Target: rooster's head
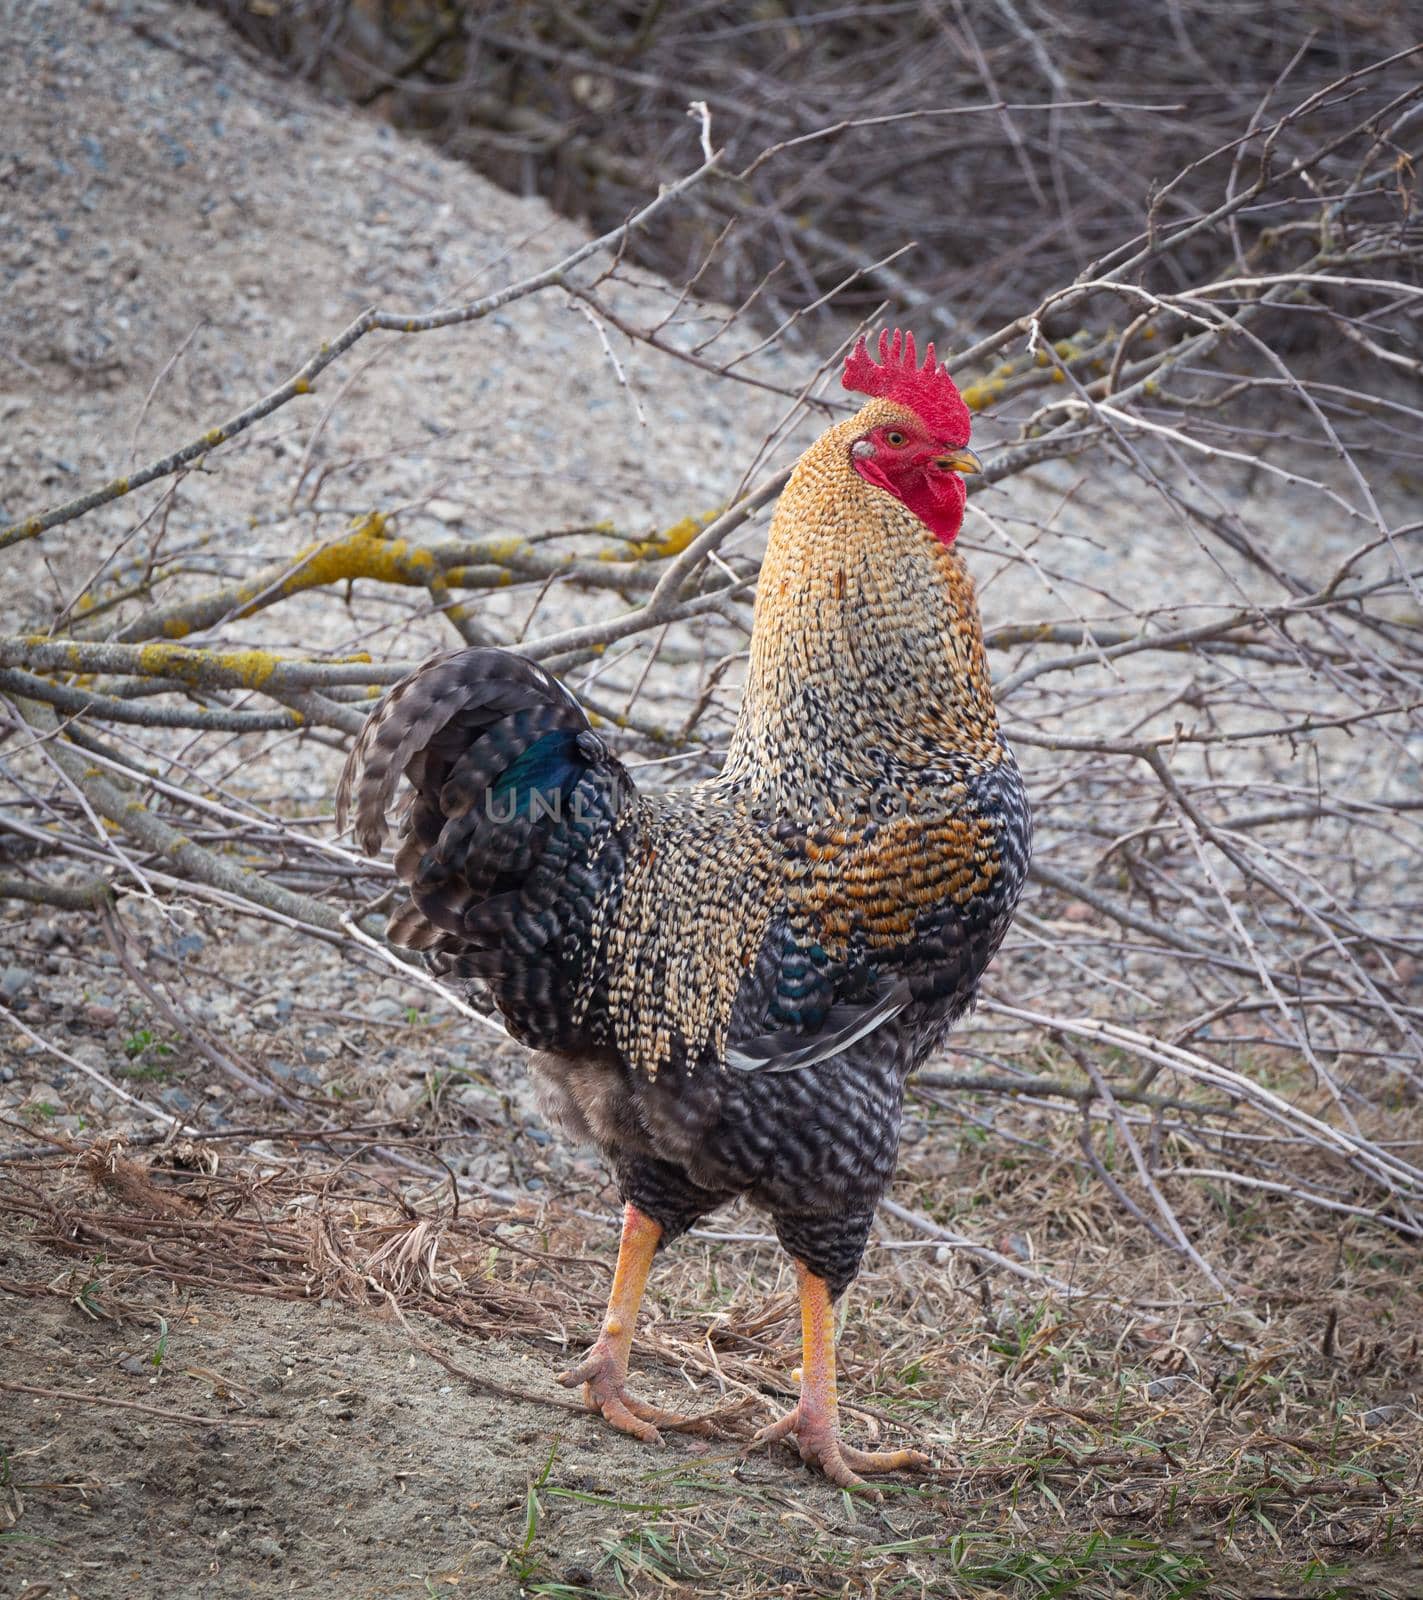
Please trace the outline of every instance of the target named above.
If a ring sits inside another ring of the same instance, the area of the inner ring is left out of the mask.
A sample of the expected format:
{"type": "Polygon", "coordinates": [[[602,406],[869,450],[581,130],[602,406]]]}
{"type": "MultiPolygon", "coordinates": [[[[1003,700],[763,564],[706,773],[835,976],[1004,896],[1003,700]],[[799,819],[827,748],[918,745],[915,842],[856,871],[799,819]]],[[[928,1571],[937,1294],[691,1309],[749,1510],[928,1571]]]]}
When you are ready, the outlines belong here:
{"type": "Polygon", "coordinates": [[[932,341],[920,367],[912,334],[883,331],[878,339],[878,364],[871,357],[863,336],[847,359],[842,381],[845,389],[889,403],[866,406],[860,415],[866,425],[850,446],[851,467],[865,481],[901,500],[943,544],[950,544],[960,530],[967,495],[960,473],[981,471],[979,460],[968,447],[972,417],[946,369],[937,362],[932,341]]]}

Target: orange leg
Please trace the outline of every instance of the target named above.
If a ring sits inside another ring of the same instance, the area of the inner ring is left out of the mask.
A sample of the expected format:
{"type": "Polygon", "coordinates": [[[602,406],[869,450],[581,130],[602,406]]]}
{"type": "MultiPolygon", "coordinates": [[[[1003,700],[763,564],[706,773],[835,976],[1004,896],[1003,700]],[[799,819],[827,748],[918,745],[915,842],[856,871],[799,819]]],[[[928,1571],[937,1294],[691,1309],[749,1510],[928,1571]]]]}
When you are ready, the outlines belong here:
{"type": "Polygon", "coordinates": [[[626,1207],[617,1263],[601,1333],[581,1364],[559,1376],[559,1382],[568,1388],[583,1383],[588,1408],[599,1411],[611,1425],[648,1443],[661,1443],[656,1424],[672,1426],[684,1423],[685,1419],[630,1397],[625,1388],[634,1327],[655,1251],[662,1234],[661,1226],[629,1203],[626,1207]]]}
{"type": "Polygon", "coordinates": [[[793,1410],[758,1433],[752,1446],[775,1442],[794,1432],[802,1460],[817,1465],[832,1482],[846,1488],[862,1485],[861,1473],[879,1473],[928,1467],[930,1457],[911,1448],[884,1452],[865,1452],[839,1442],[833,1305],[826,1282],[797,1260],[803,1335],[803,1359],[800,1402],[793,1410]]]}

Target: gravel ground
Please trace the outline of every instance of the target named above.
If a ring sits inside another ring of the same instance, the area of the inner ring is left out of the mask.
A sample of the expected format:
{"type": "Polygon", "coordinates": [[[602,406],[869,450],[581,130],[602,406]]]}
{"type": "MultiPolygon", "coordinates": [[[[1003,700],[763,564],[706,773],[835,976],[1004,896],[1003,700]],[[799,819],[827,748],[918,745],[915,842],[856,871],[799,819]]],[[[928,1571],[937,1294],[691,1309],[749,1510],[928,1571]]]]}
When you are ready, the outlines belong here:
{"type": "MultiPolygon", "coordinates": [[[[9,112],[0,139],[1,294],[0,451],[5,514],[64,498],[198,432],[264,393],[369,304],[422,311],[503,287],[583,243],[583,235],[537,200],[519,200],[370,119],[263,76],[214,18],[165,4],[0,7],[10,47],[0,68],[9,112]]],[[[627,355],[628,375],[646,420],[640,425],[594,330],[565,300],[543,296],[474,326],[411,339],[375,337],[324,378],[319,394],[282,414],[184,481],[178,517],[189,530],[206,526],[250,550],[283,551],[310,533],[284,521],[299,465],[334,473],[342,487],[322,500],[334,514],[438,500],[422,513],[424,532],[451,525],[493,535],[606,518],[647,530],[720,501],[761,432],[786,408],[779,399],[715,383],[672,361],[627,355]]],[[[47,559],[65,583],[105,539],[131,530],[135,508],[126,501],[90,517],[82,541],[62,532],[45,540],[47,559]]],[[[25,620],[25,587],[5,583],[5,623],[25,620]]],[[[18,552],[24,583],[47,581],[33,545],[18,552]]],[[[625,302],[656,302],[656,287],[625,302]]]]}

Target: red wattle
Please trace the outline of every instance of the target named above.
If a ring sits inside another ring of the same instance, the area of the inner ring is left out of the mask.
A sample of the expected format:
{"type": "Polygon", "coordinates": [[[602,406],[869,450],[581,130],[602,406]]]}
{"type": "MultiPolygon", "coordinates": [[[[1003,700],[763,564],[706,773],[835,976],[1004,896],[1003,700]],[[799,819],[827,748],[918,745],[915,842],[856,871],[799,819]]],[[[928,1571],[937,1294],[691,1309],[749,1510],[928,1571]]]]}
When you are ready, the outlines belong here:
{"type": "Polygon", "coordinates": [[[854,470],[866,481],[888,492],[898,498],[903,498],[899,491],[879,465],[871,459],[855,458],[851,463],[854,470]]]}
{"type": "Polygon", "coordinates": [[[874,459],[855,458],[850,465],[866,481],[899,499],[928,529],[942,544],[951,545],[961,528],[966,501],[966,489],[957,474],[945,474],[935,483],[921,470],[912,471],[896,483],[874,459]]]}

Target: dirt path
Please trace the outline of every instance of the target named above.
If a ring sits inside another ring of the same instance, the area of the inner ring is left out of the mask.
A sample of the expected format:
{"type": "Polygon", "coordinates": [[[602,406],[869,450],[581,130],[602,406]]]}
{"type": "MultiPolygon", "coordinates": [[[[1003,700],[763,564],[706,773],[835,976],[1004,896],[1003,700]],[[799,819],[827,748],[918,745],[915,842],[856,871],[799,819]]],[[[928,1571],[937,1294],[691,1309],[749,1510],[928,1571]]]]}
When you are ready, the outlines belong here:
{"type": "MultiPolygon", "coordinates": [[[[619,1477],[616,1444],[602,1468],[591,1424],[472,1391],[442,1377],[399,1331],[347,1310],[196,1293],[171,1299],[142,1296],[121,1329],[56,1300],[32,1302],[5,1329],[3,1369],[15,1381],[73,1391],[77,1386],[157,1410],[156,1415],[10,1393],[2,1397],[13,1484],[29,1510],[2,1559],[9,1594],[49,1582],[57,1594],[89,1597],[266,1594],[425,1595],[460,1582],[470,1594],[517,1594],[503,1560],[522,1535],[524,1498],[560,1434],[563,1466],[594,1468],[606,1488],[619,1477]],[[153,1366],[161,1316],[168,1328],[161,1366],[153,1366]],[[170,1409],[189,1413],[194,1420],[165,1421],[170,1409]]],[[[554,1387],[528,1357],[482,1343],[474,1354],[480,1372],[499,1382],[554,1387]]],[[[6,1277],[23,1264],[7,1249],[6,1277]]],[[[447,1339],[451,1359],[469,1354],[447,1339]]]]}
{"type": "MultiPolygon", "coordinates": [[[[165,1293],[152,1284],[119,1298],[125,1320],[114,1326],[115,1300],[91,1291],[96,1317],[66,1296],[7,1302],[0,1366],[8,1381],[71,1392],[84,1389],[158,1413],[0,1392],[10,1500],[26,1507],[16,1531],[0,1538],[0,1579],[7,1594],[113,1597],[327,1594],[363,1600],[436,1594],[515,1596],[521,1570],[589,1591],[622,1540],[632,1548],[661,1505],[674,1506],[695,1491],[748,1525],[779,1511],[845,1525],[839,1498],[782,1461],[753,1460],[738,1483],[735,1450],[679,1438],[652,1452],[565,1408],[572,1397],[552,1380],[567,1358],[555,1347],[465,1339],[434,1329],[442,1353],[486,1382],[547,1397],[544,1406],[485,1392],[442,1372],[396,1324],[345,1307],[196,1292],[165,1293]],[[528,1494],[540,1482],[540,1506],[531,1528],[528,1494]]],[[[78,1295],[94,1270],[10,1239],[0,1251],[0,1277],[11,1282],[58,1277],[78,1295]]]]}

